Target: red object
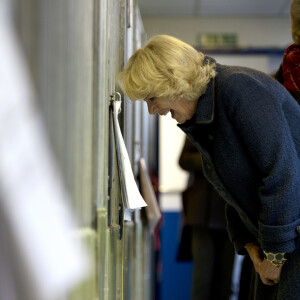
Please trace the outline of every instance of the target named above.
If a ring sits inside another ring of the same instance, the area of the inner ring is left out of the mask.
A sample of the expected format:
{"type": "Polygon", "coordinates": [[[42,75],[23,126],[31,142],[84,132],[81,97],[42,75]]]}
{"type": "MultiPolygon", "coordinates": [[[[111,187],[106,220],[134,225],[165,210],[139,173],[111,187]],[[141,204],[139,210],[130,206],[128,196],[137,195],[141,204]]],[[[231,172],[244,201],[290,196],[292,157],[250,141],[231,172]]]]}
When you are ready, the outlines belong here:
{"type": "Polygon", "coordinates": [[[283,72],[284,86],[290,91],[300,91],[300,46],[299,46],[295,44],[291,44],[285,51],[283,57],[282,66],[283,72]]]}

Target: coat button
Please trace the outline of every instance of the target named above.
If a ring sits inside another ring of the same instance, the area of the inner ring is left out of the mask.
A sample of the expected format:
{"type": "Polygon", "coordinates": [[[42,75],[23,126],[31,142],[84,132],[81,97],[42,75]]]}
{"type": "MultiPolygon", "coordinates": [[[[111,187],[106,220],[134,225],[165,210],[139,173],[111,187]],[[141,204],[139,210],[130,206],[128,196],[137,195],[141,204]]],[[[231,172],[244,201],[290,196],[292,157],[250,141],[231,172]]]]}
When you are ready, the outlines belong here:
{"type": "Polygon", "coordinates": [[[210,171],[212,169],[210,165],[208,163],[206,166],[206,169],[210,171]]]}
{"type": "Polygon", "coordinates": [[[300,226],[297,226],[296,228],[296,232],[299,233],[300,233],[300,226]]]}
{"type": "Polygon", "coordinates": [[[211,134],[209,134],[208,137],[209,140],[213,140],[214,138],[215,137],[211,134]]]}

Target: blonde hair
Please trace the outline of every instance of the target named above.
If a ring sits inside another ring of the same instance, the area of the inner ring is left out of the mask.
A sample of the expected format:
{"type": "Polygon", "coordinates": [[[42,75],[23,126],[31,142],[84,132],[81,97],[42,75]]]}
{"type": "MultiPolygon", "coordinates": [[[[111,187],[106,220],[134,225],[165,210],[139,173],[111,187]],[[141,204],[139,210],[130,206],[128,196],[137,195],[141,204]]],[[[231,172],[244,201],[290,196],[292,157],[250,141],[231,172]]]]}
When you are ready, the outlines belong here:
{"type": "Polygon", "coordinates": [[[295,44],[300,45],[300,0],[294,0],[291,2],[290,11],[291,29],[292,37],[295,44]]]}
{"type": "Polygon", "coordinates": [[[186,99],[191,100],[197,100],[205,91],[210,79],[216,75],[215,69],[215,65],[204,64],[204,55],[196,50],[191,46],[176,38],[166,35],[157,35],[150,39],[144,47],[134,52],[123,71],[118,76],[120,87],[132,100],[144,99],[148,97],[168,97],[173,99],[178,95],[183,94],[186,99]]]}

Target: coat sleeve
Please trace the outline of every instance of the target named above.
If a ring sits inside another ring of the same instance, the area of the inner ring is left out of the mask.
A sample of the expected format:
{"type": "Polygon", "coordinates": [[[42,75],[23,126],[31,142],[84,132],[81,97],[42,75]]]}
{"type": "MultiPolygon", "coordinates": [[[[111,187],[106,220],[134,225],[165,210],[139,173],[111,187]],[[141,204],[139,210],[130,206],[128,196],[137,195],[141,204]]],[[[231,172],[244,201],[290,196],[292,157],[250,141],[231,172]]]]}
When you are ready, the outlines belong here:
{"type": "Polygon", "coordinates": [[[300,138],[295,137],[295,129],[291,127],[292,118],[299,118],[300,113],[293,113],[299,108],[288,102],[293,100],[286,91],[281,91],[279,86],[275,92],[272,88],[276,88],[276,82],[271,86],[264,85],[261,81],[243,74],[235,74],[228,83],[226,99],[230,99],[226,104],[227,112],[230,120],[236,129],[245,149],[250,155],[261,175],[261,185],[257,192],[260,202],[260,211],[258,223],[259,235],[259,242],[264,250],[275,252],[292,252],[295,248],[295,239],[300,221],[299,215],[300,209],[300,164],[298,152],[300,148],[300,138]]]}
{"type": "Polygon", "coordinates": [[[234,246],[237,253],[241,255],[246,255],[247,251],[244,246],[248,243],[253,243],[258,242],[256,238],[251,234],[245,226],[241,219],[239,215],[234,208],[227,203],[226,202],[225,210],[227,225],[227,230],[229,234],[229,237],[234,246]]]}

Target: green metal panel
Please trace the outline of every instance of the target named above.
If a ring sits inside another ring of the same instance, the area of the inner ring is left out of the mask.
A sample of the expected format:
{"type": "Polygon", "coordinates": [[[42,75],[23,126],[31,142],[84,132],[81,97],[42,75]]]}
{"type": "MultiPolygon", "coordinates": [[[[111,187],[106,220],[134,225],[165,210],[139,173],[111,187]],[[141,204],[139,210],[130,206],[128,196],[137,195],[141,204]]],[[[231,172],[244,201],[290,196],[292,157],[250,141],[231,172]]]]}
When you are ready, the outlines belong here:
{"type": "MultiPolygon", "coordinates": [[[[144,37],[144,33],[137,7],[137,1],[133,0],[15,0],[16,21],[36,86],[37,99],[42,110],[46,126],[50,139],[50,144],[62,173],[63,180],[71,196],[72,206],[81,229],[80,237],[88,246],[93,267],[91,277],[80,285],[67,297],[59,300],[149,300],[149,285],[151,274],[150,260],[151,248],[146,229],[140,219],[140,211],[132,212],[132,222],[123,222],[123,212],[119,210],[122,203],[115,150],[113,154],[113,188],[109,199],[108,191],[109,97],[113,92],[120,91],[116,80],[118,72],[124,67],[124,62],[141,43],[144,37]]],[[[142,141],[146,132],[144,124],[146,116],[142,117],[142,105],[136,105],[123,100],[123,111],[119,118],[126,145],[133,168],[137,177],[137,162],[142,153],[142,141]]]]}
{"type": "Polygon", "coordinates": [[[51,145],[62,173],[67,188],[71,196],[73,206],[81,226],[90,226],[92,217],[93,191],[93,115],[93,59],[94,35],[93,31],[94,25],[94,0],[85,1],[77,0],[33,0],[25,1],[16,0],[20,26],[20,32],[28,57],[37,91],[37,98],[42,109],[48,132],[50,137],[51,145]]]}
{"type": "Polygon", "coordinates": [[[134,240],[132,255],[131,259],[133,267],[133,270],[131,280],[132,300],[144,299],[143,298],[143,280],[144,276],[143,271],[143,242],[142,227],[142,223],[140,220],[139,211],[135,211],[135,216],[134,240]]]}
{"type": "MultiPolygon", "coordinates": [[[[109,218],[110,224],[120,225],[120,215],[119,211],[120,205],[122,205],[121,195],[120,184],[119,174],[118,170],[117,157],[116,149],[117,148],[113,147],[113,157],[112,155],[113,161],[113,175],[112,173],[113,179],[113,184],[110,197],[109,210],[110,214],[109,218]]],[[[114,136],[110,136],[113,140],[114,142],[114,136]]]]}
{"type": "Polygon", "coordinates": [[[133,246],[134,244],[134,222],[125,222],[124,225],[124,233],[123,242],[124,246],[123,263],[123,299],[126,300],[132,300],[133,298],[134,291],[131,290],[131,280],[132,276],[131,275],[133,271],[132,269],[133,265],[132,263],[134,258],[133,246]]]}
{"type": "Polygon", "coordinates": [[[97,249],[98,261],[97,267],[98,271],[98,295],[99,299],[107,300],[109,292],[108,285],[108,242],[107,213],[107,209],[100,208],[97,212],[97,222],[98,226],[97,230],[98,234],[98,239],[97,243],[98,247],[97,249]]]}
{"type": "Polygon", "coordinates": [[[153,236],[149,231],[149,230],[146,225],[143,228],[143,244],[142,248],[143,252],[143,294],[142,299],[146,300],[150,300],[154,298],[155,296],[154,289],[155,291],[155,284],[154,280],[153,273],[155,269],[154,264],[154,259],[153,236]]]}
{"type": "Polygon", "coordinates": [[[98,208],[107,208],[108,172],[108,129],[109,97],[111,92],[108,86],[108,72],[109,68],[108,63],[108,44],[107,33],[111,24],[109,24],[108,0],[95,0],[94,40],[94,109],[94,131],[95,167],[95,184],[94,188],[95,194],[95,201],[98,208]]]}
{"type": "Polygon", "coordinates": [[[108,270],[109,274],[108,278],[109,300],[123,300],[123,284],[122,280],[123,266],[123,251],[122,242],[119,238],[120,232],[120,226],[112,226],[109,228],[108,245],[109,249],[108,254],[108,270]]]}
{"type": "Polygon", "coordinates": [[[88,252],[90,260],[91,270],[90,276],[83,282],[74,289],[67,299],[72,300],[98,300],[97,283],[97,267],[96,269],[97,263],[97,235],[95,231],[88,228],[84,228],[86,229],[81,229],[76,232],[76,237],[80,240],[82,244],[88,252]]]}

